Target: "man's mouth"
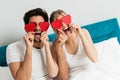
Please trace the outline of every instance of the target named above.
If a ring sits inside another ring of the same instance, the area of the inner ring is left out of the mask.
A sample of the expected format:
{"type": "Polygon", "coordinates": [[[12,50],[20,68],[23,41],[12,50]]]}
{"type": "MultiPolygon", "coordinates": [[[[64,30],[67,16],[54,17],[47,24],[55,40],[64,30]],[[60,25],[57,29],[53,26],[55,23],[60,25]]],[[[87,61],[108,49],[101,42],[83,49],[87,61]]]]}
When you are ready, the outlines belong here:
{"type": "Polygon", "coordinates": [[[41,33],[35,33],[35,35],[41,35],[41,33]]]}
{"type": "Polygon", "coordinates": [[[41,35],[42,32],[40,30],[36,30],[35,33],[35,35],[41,35]]]}
{"type": "Polygon", "coordinates": [[[36,42],[40,42],[41,40],[40,41],[41,33],[43,32],[39,31],[35,31],[35,32],[34,36],[35,34],[34,41],[36,42]]]}

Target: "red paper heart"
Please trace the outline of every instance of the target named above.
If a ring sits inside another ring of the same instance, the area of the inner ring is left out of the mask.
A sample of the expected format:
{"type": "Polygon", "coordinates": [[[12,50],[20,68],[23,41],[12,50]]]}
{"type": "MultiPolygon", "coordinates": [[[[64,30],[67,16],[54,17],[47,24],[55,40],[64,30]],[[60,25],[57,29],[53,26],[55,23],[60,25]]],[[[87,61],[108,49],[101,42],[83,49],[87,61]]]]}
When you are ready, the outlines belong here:
{"type": "Polygon", "coordinates": [[[51,23],[52,27],[56,30],[61,28],[62,25],[61,20],[57,19],[57,20],[51,23]]]}
{"type": "Polygon", "coordinates": [[[63,22],[68,25],[69,24],[71,23],[71,16],[69,14],[65,16],[61,19],[62,21],[63,22]]]}
{"type": "Polygon", "coordinates": [[[28,32],[34,32],[35,28],[35,23],[33,22],[25,25],[25,30],[28,32]]]}
{"type": "Polygon", "coordinates": [[[39,25],[41,30],[43,31],[47,31],[48,27],[49,27],[49,23],[47,22],[40,22],[39,25]]]}

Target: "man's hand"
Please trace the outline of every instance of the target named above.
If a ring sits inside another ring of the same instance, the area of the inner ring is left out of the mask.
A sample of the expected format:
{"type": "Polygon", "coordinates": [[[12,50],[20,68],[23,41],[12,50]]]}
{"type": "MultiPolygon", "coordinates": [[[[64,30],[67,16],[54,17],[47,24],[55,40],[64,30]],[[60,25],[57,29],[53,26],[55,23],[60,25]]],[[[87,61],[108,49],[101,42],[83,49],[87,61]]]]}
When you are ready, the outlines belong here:
{"type": "Polygon", "coordinates": [[[49,40],[46,32],[44,32],[46,31],[42,32],[40,39],[43,43],[45,46],[49,46],[49,41],[47,40],[49,40]]]}
{"type": "Polygon", "coordinates": [[[34,42],[34,32],[29,32],[23,37],[27,47],[32,47],[34,42]]]}

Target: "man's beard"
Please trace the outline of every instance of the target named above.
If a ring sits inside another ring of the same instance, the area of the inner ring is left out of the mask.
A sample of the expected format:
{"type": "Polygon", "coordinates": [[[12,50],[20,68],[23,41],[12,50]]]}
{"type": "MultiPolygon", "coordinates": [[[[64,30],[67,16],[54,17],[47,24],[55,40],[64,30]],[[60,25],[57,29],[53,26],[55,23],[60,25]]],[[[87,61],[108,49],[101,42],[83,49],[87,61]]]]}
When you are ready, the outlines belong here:
{"type": "Polygon", "coordinates": [[[39,39],[35,39],[34,37],[34,42],[36,43],[40,43],[42,41],[39,39]]]}

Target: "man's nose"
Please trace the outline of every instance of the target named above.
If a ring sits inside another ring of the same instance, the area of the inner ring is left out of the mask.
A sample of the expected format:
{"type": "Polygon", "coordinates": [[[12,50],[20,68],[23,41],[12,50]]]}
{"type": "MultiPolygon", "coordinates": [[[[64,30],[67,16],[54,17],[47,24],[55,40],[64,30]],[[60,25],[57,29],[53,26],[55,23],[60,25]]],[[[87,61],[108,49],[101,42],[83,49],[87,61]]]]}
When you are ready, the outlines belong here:
{"type": "Polygon", "coordinates": [[[36,29],[40,29],[40,27],[37,23],[36,28],[36,29]]]}

